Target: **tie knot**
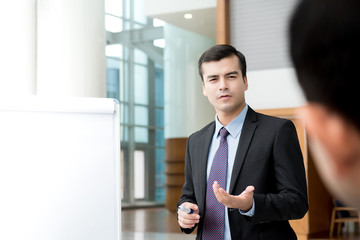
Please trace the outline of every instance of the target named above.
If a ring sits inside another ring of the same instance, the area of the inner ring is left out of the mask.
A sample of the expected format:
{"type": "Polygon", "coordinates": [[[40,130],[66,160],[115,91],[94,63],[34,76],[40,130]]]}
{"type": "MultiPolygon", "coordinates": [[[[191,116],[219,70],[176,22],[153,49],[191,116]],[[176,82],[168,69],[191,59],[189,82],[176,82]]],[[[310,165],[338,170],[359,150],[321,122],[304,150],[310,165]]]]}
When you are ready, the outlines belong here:
{"type": "Polygon", "coordinates": [[[227,128],[222,127],[220,130],[220,135],[222,139],[226,139],[229,134],[229,132],[225,129],[227,128]]]}

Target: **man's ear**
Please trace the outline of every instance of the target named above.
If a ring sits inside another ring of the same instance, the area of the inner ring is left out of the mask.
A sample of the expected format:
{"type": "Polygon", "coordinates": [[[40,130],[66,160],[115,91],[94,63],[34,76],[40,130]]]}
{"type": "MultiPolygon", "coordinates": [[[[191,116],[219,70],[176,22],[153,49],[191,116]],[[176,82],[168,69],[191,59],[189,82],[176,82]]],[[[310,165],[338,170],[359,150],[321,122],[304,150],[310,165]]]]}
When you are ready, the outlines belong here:
{"type": "Polygon", "coordinates": [[[314,103],[308,103],[308,104],[300,108],[298,113],[305,121],[306,131],[310,138],[315,139],[321,143],[327,152],[333,162],[336,172],[341,175],[352,169],[349,169],[349,160],[352,156],[353,144],[357,144],[353,140],[353,132],[349,129],[349,125],[343,117],[320,104],[314,103]]]}
{"type": "Polygon", "coordinates": [[[319,138],[325,133],[326,133],[328,117],[328,111],[321,105],[313,103],[309,103],[304,106],[300,108],[299,107],[298,114],[305,122],[306,130],[308,135],[312,137],[319,138]]]}
{"type": "Polygon", "coordinates": [[[206,96],[207,96],[206,89],[205,90],[205,85],[204,81],[202,81],[203,95],[206,96]]]}
{"type": "Polygon", "coordinates": [[[245,86],[245,90],[248,90],[248,83],[247,76],[246,76],[243,78],[245,86]]]}

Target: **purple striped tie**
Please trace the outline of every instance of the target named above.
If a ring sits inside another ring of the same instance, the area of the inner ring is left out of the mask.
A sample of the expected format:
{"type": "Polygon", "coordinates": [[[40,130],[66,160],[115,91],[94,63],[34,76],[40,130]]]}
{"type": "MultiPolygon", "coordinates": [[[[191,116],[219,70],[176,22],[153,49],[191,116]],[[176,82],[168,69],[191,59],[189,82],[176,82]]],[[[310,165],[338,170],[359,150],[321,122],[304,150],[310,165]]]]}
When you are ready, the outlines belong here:
{"type": "Polygon", "coordinates": [[[206,198],[205,215],[203,227],[202,239],[205,240],[217,240],[224,239],[225,223],[225,206],[217,201],[216,197],[214,194],[212,186],[215,180],[218,182],[221,188],[226,189],[228,151],[227,137],[229,133],[224,127],[220,129],[220,134],[221,138],[219,147],[214,157],[209,176],[207,185],[206,198]]]}

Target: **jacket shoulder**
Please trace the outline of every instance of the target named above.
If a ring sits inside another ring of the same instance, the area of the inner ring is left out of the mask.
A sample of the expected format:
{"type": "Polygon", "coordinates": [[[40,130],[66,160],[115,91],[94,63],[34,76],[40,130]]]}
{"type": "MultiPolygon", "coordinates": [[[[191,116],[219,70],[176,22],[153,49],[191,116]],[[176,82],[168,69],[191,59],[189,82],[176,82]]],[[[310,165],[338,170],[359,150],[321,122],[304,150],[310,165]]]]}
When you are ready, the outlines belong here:
{"type": "Polygon", "coordinates": [[[214,131],[215,129],[215,121],[214,121],[212,122],[211,122],[205,126],[201,129],[193,133],[189,136],[189,140],[191,139],[195,139],[200,138],[206,134],[210,131],[214,131]]]}
{"type": "Polygon", "coordinates": [[[269,124],[275,127],[276,126],[281,127],[279,126],[286,125],[293,125],[292,121],[288,119],[272,116],[256,112],[257,117],[259,122],[262,123],[269,124]]]}
{"type": "Polygon", "coordinates": [[[279,131],[293,131],[296,129],[295,126],[291,120],[283,118],[268,115],[256,112],[255,111],[251,109],[248,113],[248,114],[245,120],[244,127],[245,128],[254,123],[258,124],[257,125],[257,131],[264,132],[268,133],[268,134],[272,133],[276,134],[279,131]]]}

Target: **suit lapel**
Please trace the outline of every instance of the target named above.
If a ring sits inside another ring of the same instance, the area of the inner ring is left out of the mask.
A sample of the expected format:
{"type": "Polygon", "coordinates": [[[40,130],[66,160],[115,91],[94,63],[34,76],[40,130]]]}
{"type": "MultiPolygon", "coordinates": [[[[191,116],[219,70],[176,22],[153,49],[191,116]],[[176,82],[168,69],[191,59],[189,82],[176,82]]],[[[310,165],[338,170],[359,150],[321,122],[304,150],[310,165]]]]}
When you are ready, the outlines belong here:
{"type": "Polygon", "coordinates": [[[215,121],[214,123],[210,125],[200,140],[201,142],[201,153],[198,170],[199,168],[200,184],[200,193],[201,198],[198,204],[200,208],[204,209],[205,205],[206,188],[207,182],[207,167],[208,155],[212,139],[215,129],[215,121]]]}
{"type": "Polygon", "coordinates": [[[258,124],[257,119],[256,113],[249,107],[248,110],[244,123],[241,134],[235,158],[234,166],[233,167],[230,185],[229,191],[230,195],[234,190],[235,184],[238,178],[243,164],[249,147],[254,134],[256,128],[258,124]]]}

